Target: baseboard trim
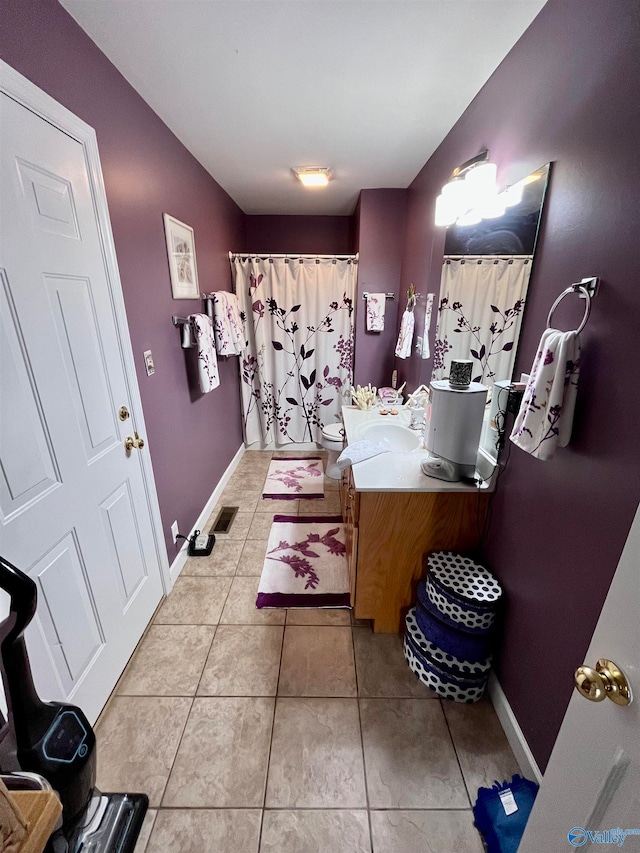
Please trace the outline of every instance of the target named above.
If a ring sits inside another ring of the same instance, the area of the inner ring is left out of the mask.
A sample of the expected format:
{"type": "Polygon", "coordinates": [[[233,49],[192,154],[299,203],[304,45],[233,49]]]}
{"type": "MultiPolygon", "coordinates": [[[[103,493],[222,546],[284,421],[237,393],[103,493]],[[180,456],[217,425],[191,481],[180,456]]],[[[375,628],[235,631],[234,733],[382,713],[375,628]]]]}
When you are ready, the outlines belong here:
{"type": "Polygon", "coordinates": [[[490,698],[500,722],[522,772],[525,777],[541,784],[543,776],[514,713],[500,684],[495,674],[491,672],[488,688],[490,698]]]}
{"type": "MultiPolygon", "coordinates": [[[[229,481],[245,452],[245,447],[243,443],[240,447],[228,466],[202,510],[187,538],[191,536],[196,529],[202,530],[204,525],[211,514],[223,491],[229,481]]],[[[183,541],[183,545],[169,568],[169,575],[172,588],[185,565],[188,556],[187,552],[188,544],[183,541]]]]}

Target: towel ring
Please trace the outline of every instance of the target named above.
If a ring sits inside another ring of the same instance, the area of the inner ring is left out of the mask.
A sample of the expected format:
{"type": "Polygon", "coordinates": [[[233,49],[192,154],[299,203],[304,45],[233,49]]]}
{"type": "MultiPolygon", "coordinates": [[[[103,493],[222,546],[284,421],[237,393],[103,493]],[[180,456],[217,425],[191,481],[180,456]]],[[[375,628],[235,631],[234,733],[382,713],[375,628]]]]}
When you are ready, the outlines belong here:
{"type": "Polygon", "coordinates": [[[589,318],[591,307],[591,297],[588,289],[584,285],[577,284],[566,288],[556,299],[550,309],[547,320],[547,328],[551,328],[552,317],[553,313],[565,296],[571,293],[579,293],[583,294],[586,301],[585,308],[585,312],[582,321],[576,331],[577,335],[584,329],[589,318]]]}

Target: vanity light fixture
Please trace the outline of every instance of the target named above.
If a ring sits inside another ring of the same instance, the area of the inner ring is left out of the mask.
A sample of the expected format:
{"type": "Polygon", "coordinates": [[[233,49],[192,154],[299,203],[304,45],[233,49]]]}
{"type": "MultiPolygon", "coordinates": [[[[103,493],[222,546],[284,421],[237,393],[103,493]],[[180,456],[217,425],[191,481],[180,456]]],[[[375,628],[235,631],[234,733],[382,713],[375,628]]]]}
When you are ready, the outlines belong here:
{"type": "Polygon", "coordinates": [[[496,182],[497,166],[488,160],[488,151],[485,150],[456,168],[443,188],[436,201],[435,220],[436,226],[447,226],[455,224],[463,227],[478,224],[482,219],[498,218],[504,215],[506,209],[520,203],[525,185],[541,177],[542,171],[535,172],[518,182],[499,192],[496,182]]]}
{"type": "Polygon", "coordinates": [[[476,224],[487,215],[497,216],[495,202],[498,196],[496,182],[497,166],[488,160],[488,151],[486,150],[455,168],[436,201],[435,225],[446,226],[456,223],[460,225],[469,225],[476,224]]]}
{"type": "Polygon", "coordinates": [[[301,183],[307,188],[319,188],[326,187],[333,176],[331,170],[326,167],[307,167],[299,169],[291,169],[301,183]]]}

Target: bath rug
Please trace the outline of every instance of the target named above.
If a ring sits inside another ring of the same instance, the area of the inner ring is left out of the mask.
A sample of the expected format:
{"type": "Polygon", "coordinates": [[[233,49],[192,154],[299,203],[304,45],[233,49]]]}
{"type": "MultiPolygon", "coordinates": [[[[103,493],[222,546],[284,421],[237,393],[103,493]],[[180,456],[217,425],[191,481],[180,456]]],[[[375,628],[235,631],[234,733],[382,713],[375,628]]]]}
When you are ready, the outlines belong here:
{"type": "Polygon", "coordinates": [[[267,499],[287,500],[304,499],[320,499],[324,497],[324,472],[322,458],[318,456],[308,457],[287,457],[272,459],[267,475],[262,498],[267,499]]]}
{"type": "Polygon", "coordinates": [[[340,516],[297,516],[275,515],[271,529],[256,602],[256,608],[273,607],[277,608],[296,607],[348,607],[350,603],[348,570],[346,556],[344,525],[340,516]]]}

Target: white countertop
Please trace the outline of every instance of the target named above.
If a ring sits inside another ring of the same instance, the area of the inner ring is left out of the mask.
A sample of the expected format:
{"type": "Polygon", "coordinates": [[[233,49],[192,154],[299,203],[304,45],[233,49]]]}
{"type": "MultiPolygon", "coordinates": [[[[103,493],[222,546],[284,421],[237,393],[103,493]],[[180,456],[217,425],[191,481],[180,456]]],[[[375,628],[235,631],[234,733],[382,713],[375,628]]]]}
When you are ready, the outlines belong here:
{"type": "MultiPolygon", "coordinates": [[[[472,492],[478,490],[478,486],[464,484],[460,482],[449,482],[425,475],[420,468],[421,461],[429,455],[421,441],[419,446],[413,451],[386,452],[352,465],[354,485],[357,491],[458,492],[472,492]]],[[[363,411],[354,406],[345,406],[341,409],[348,444],[364,439],[363,428],[372,423],[393,423],[408,427],[410,420],[410,410],[396,405],[398,415],[380,415],[380,408],[363,411]]],[[[483,482],[480,490],[492,490],[493,482],[483,482]]]]}

